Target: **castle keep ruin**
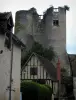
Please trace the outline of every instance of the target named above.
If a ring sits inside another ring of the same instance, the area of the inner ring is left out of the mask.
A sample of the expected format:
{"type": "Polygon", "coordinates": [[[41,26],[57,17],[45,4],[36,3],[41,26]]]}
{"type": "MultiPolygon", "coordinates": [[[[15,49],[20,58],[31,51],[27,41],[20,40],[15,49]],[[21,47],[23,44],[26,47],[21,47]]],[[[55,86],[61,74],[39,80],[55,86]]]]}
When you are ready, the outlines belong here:
{"type": "MultiPolygon", "coordinates": [[[[25,43],[28,50],[31,48],[33,42],[36,41],[43,45],[45,48],[49,48],[47,47],[52,46],[57,55],[57,57],[59,57],[61,62],[61,67],[63,67],[67,69],[68,75],[70,75],[70,67],[67,54],[66,51],[66,11],[70,9],[67,6],[55,8],[53,6],[49,8],[42,14],[44,15],[39,15],[36,10],[35,8],[32,8],[28,10],[21,10],[16,12],[16,17],[15,21],[16,19],[15,28],[15,33],[18,37],[19,38],[20,38],[23,43],[24,41],[24,45],[25,43]],[[43,16],[42,20],[41,17],[41,16],[43,16]]],[[[56,58],[56,63],[55,63],[56,65],[57,61],[58,58],[56,58]]]]}

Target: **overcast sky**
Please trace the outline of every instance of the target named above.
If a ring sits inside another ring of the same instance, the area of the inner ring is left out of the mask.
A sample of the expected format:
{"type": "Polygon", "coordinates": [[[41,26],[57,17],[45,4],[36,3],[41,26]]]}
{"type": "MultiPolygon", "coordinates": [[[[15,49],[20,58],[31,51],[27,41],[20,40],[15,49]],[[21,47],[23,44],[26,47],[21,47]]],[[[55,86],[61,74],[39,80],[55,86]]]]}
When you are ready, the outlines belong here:
{"type": "Polygon", "coordinates": [[[67,5],[70,7],[70,11],[67,12],[67,28],[66,33],[67,33],[66,35],[67,39],[66,37],[67,41],[67,52],[71,54],[76,54],[76,13],[75,15],[76,11],[76,0],[0,0],[0,12],[9,11],[11,11],[13,15],[13,20],[15,20],[15,12],[19,10],[27,10],[31,8],[31,7],[35,7],[37,10],[39,14],[43,14],[44,11],[51,5],[55,6],[55,7],[67,5]]]}

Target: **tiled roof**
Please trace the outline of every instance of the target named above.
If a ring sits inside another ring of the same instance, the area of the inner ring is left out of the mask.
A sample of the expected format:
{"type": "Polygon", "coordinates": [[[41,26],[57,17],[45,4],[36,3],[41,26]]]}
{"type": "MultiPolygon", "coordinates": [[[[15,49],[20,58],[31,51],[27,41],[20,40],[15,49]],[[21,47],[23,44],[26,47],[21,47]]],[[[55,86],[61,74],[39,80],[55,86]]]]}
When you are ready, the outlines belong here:
{"type": "Polygon", "coordinates": [[[12,13],[10,12],[3,12],[5,13],[0,13],[0,18],[1,20],[4,19],[2,20],[7,19],[11,16],[12,16],[12,13]]]}
{"type": "Polygon", "coordinates": [[[7,21],[7,24],[11,27],[13,28],[14,24],[13,22],[12,13],[10,12],[6,12],[4,13],[0,13],[0,28],[1,28],[5,29],[5,24],[6,22],[4,21],[7,21]]]}
{"type": "Polygon", "coordinates": [[[16,37],[18,36],[16,36],[6,28],[5,30],[4,21],[7,20],[7,23],[10,25],[8,26],[12,28],[13,26],[13,22],[12,13],[10,12],[6,12],[4,13],[0,13],[0,32],[2,28],[4,30],[6,31],[2,31],[2,34],[5,34],[5,32],[8,33],[8,38],[11,33],[12,37],[12,38],[14,42],[14,43],[22,47],[23,48],[25,48],[25,45],[16,37]],[[9,18],[9,22],[8,20],[9,18]]]}
{"type": "Polygon", "coordinates": [[[18,39],[16,35],[13,34],[13,37],[12,37],[16,44],[22,46],[20,47],[25,48],[26,46],[22,43],[24,42],[22,42],[18,39]]]}

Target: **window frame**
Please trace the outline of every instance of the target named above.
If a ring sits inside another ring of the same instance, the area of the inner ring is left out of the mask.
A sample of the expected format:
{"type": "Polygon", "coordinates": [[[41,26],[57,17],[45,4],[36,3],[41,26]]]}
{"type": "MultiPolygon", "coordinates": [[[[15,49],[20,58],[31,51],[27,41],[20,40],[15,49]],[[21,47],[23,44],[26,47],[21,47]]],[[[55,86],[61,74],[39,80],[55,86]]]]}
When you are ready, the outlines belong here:
{"type": "Polygon", "coordinates": [[[59,24],[59,20],[57,19],[53,19],[53,26],[57,26],[58,28],[59,24]]]}
{"type": "Polygon", "coordinates": [[[31,67],[30,70],[30,75],[37,75],[38,70],[37,67],[31,67]]]}

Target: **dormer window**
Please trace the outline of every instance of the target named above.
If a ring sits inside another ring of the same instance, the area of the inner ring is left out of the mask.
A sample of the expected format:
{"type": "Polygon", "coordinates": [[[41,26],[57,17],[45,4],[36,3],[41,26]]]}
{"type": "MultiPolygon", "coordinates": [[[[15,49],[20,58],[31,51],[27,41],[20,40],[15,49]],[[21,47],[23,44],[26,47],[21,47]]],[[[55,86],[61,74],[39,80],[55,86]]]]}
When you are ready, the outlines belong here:
{"type": "Polygon", "coordinates": [[[53,26],[59,26],[59,20],[53,20],[53,26]]]}

